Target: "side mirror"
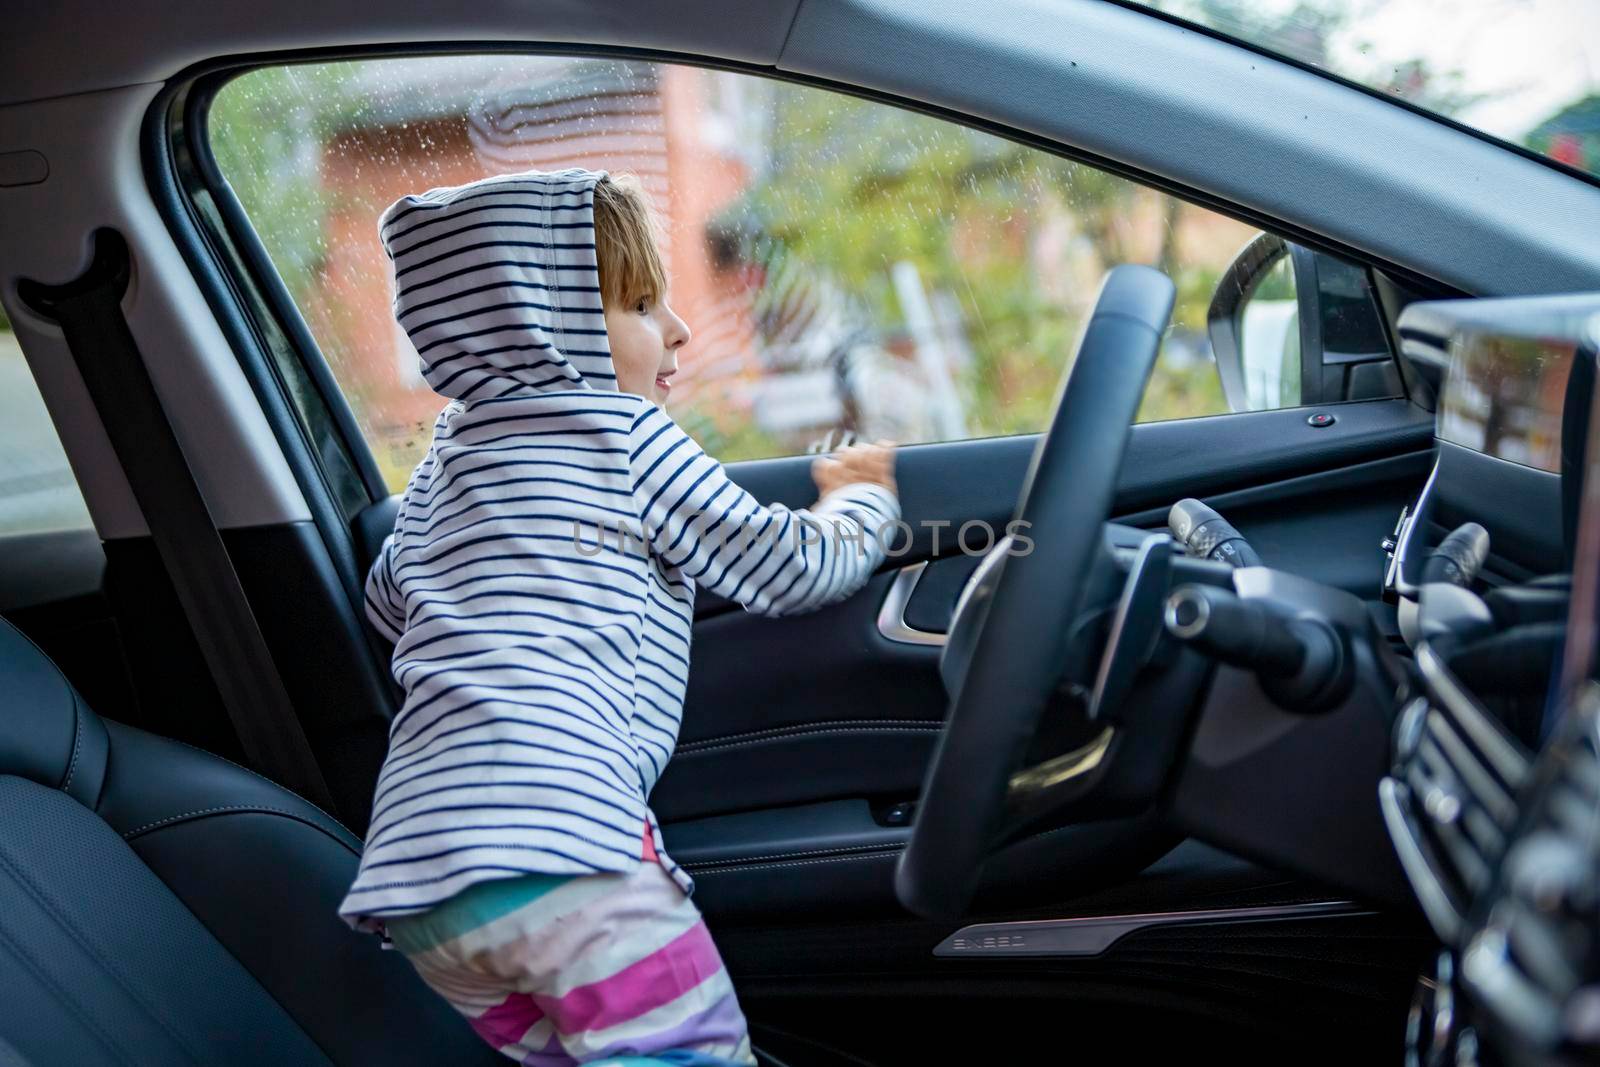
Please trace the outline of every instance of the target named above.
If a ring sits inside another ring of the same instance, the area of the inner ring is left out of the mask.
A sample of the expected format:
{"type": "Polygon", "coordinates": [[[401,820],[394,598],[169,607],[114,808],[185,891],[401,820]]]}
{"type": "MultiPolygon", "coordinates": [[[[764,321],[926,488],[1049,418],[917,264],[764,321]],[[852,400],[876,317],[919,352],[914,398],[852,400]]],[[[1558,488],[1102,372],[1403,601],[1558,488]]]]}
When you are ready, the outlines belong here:
{"type": "Polygon", "coordinates": [[[1402,392],[1398,371],[1365,267],[1286,241],[1275,234],[1261,233],[1244,247],[1224,273],[1208,309],[1208,331],[1224,394],[1231,411],[1240,412],[1395,396],[1402,392]]]}

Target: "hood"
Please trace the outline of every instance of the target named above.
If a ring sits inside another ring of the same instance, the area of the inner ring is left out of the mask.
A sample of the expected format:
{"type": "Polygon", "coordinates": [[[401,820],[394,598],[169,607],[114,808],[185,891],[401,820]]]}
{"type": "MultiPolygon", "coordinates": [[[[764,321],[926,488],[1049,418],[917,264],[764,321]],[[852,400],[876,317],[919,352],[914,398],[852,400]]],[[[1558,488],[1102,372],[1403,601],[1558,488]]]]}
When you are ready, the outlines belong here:
{"type": "Polygon", "coordinates": [[[593,228],[593,188],[605,171],[570,170],[511,174],[405,196],[386,209],[379,222],[380,239],[393,265],[394,313],[416,349],[425,381],[439,394],[465,402],[577,390],[617,390],[602,309],[593,228]]]}

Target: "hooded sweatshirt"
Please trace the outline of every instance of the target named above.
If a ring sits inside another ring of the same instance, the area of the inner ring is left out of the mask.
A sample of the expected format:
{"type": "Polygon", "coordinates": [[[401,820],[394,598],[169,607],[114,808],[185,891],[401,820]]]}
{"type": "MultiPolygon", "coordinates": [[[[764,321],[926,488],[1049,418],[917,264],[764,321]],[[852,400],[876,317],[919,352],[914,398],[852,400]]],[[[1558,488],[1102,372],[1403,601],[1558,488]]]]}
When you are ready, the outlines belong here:
{"type": "Polygon", "coordinates": [[[830,491],[811,510],[759,505],[653,401],[618,389],[601,303],[593,227],[593,185],[605,172],[574,170],[506,175],[404,197],[383,212],[379,234],[395,269],[394,312],[416,348],[426,382],[450,400],[436,420],[432,444],[408,481],[394,526],[366,578],[366,614],[395,645],[391,669],[405,696],[393,722],[361,865],[339,913],[358,929],[381,930],[383,918],[425,911],[478,882],[527,874],[630,872],[640,863],[646,827],[667,869],[687,893],[693,883],[667,856],[646,801],[675,747],[687,679],[695,592],[702,585],[760,615],[799,614],[845,598],[864,584],[886,555],[879,532],[901,515],[894,493],[860,482],[830,491]]]}

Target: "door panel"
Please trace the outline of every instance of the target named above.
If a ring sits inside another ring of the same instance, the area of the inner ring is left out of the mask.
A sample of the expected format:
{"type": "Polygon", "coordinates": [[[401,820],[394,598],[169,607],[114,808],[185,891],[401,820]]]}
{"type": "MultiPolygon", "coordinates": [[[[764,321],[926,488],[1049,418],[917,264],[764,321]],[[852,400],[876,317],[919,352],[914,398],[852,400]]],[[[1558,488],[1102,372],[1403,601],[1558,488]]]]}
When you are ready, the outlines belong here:
{"type": "Polygon", "coordinates": [[[937,675],[938,648],[890,642],[877,631],[876,615],[894,575],[881,572],[860,592],[844,602],[807,615],[772,620],[725,612],[696,622],[680,747],[651,800],[663,821],[844,796],[912,799],[944,714],[944,694],[937,675]]]}

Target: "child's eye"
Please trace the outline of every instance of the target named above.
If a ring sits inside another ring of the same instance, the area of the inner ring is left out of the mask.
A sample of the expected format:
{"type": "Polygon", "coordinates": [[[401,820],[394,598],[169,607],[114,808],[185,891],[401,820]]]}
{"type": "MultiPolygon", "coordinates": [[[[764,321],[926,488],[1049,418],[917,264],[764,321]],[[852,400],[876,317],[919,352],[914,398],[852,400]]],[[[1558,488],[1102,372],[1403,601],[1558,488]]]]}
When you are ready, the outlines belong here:
{"type": "Polygon", "coordinates": [[[649,300],[641,298],[635,307],[635,311],[641,314],[647,314],[649,310],[649,300]]]}

